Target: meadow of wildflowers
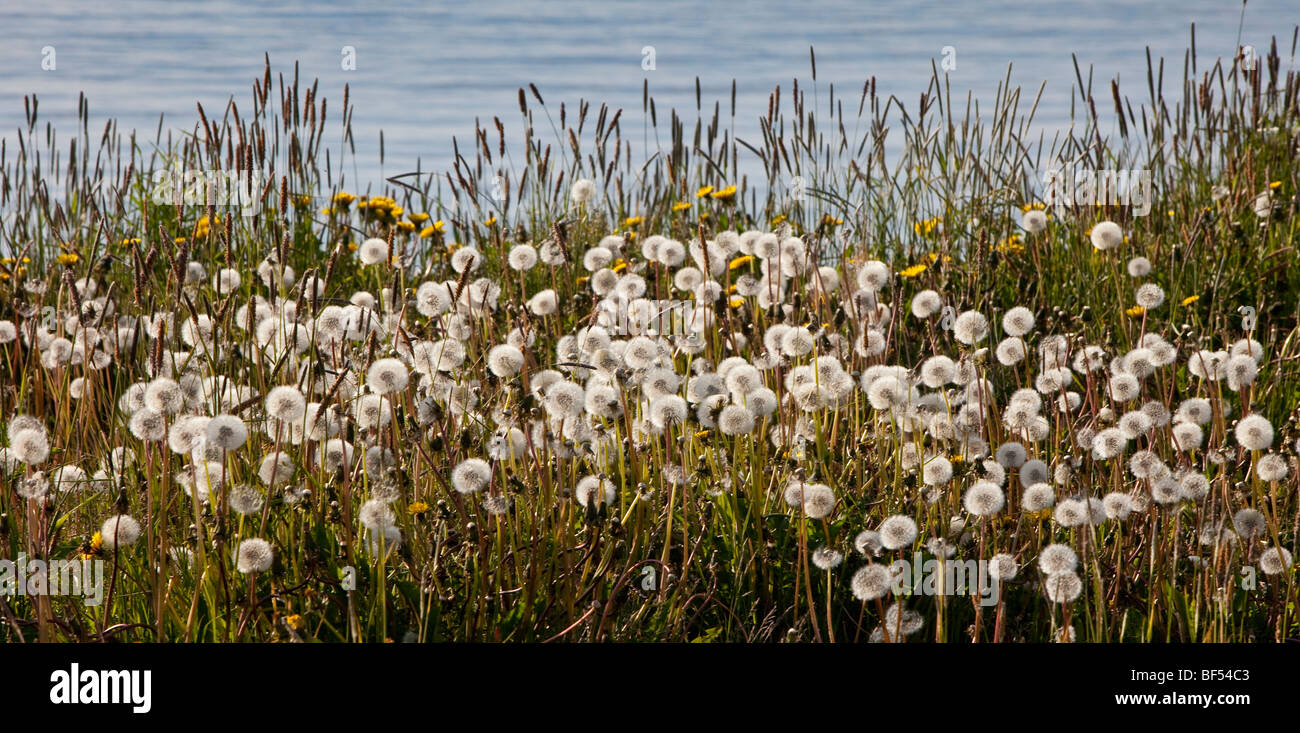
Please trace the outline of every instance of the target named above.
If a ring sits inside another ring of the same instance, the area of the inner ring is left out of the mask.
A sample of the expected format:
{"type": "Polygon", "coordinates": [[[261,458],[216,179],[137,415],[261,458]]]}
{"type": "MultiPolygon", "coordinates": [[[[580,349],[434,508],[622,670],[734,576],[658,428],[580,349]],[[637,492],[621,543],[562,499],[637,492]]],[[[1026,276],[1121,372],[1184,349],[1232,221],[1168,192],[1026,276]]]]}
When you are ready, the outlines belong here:
{"type": "Polygon", "coordinates": [[[1300,527],[1300,270],[1296,263],[1300,80],[1275,47],[1254,64],[1189,57],[1185,85],[1157,61],[1142,95],[1078,75],[1079,116],[1070,136],[1032,141],[1033,98],[1005,84],[989,107],[951,98],[940,74],[916,103],[817,85],[816,76],[773,91],[762,111],[721,101],[692,120],[664,110],[548,105],[537,88],[519,90],[520,117],[479,128],[450,171],[400,175],[359,188],[343,177],[352,108],[267,68],[249,103],[198,113],[192,131],[149,139],[87,122],[68,139],[41,125],[34,97],[20,144],[0,151],[0,472],[0,556],[104,562],[102,604],[71,596],[0,593],[0,641],[427,641],[1244,642],[1300,639],[1293,552],[1300,527]],[[1149,189],[1062,191],[1044,185],[1044,170],[1142,171],[1149,189]],[[761,115],[762,140],[738,140],[728,125],[738,115],[761,115]],[[213,187],[213,171],[246,173],[236,204],[213,187]]]}

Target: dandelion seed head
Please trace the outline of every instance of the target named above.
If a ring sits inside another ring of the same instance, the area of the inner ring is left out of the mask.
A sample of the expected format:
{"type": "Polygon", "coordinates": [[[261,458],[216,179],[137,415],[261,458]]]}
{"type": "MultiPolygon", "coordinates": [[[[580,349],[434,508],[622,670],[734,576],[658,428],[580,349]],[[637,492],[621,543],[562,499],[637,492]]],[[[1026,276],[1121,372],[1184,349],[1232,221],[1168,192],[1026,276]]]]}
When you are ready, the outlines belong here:
{"type": "Polygon", "coordinates": [[[586,507],[592,504],[598,504],[611,505],[617,502],[617,490],[612,481],[594,476],[587,476],[579,480],[574,490],[574,498],[581,506],[586,507]]]}
{"type": "Polygon", "coordinates": [[[570,199],[576,205],[580,205],[588,203],[594,199],[597,193],[597,187],[594,181],[585,178],[576,180],[570,190],[570,199]]]}
{"type": "Polygon", "coordinates": [[[265,486],[271,487],[289,483],[294,478],[295,468],[291,457],[285,451],[274,451],[264,456],[259,466],[258,476],[265,486]]]}
{"type": "Polygon", "coordinates": [[[896,550],[911,545],[917,537],[917,524],[913,519],[904,515],[892,515],[884,520],[878,529],[881,545],[888,550],[896,550]]]}
{"type": "Polygon", "coordinates": [[[835,550],[823,546],[816,549],[812,555],[812,561],[815,567],[824,571],[828,571],[837,567],[842,563],[843,555],[835,550]]]}
{"type": "Polygon", "coordinates": [[[1116,248],[1123,242],[1123,232],[1118,224],[1108,221],[1103,221],[1093,226],[1089,236],[1092,244],[1096,249],[1104,251],[1116,248]]]}
{"type": "Polygon", "coordinates": [[[1133,502],[1128,494],[1119,491],[1106,494],[1102,499],[1102,502],[1106,517],[1111,520],[1120,521],[1125,521],[1134,510],[1133,502]]]}
{"type": "Polygon", "coordinates": [[[232,415],[219,415],[207,421],[205,428],[205,438],[208,444],[225,451],[235,450],[242,446],[247,440],[248,431],[243,421],[239,417],[232,415]]]}
{"type": "Polygon", "coordinates": [[[1044,591],[1049,600],[1054,603],[1061,604],[1072,602],[1082,593],[1082,582],[1078,575],[1072,571],[1053,574],[1049,575],[1043,582],[1044,591]]]}
{"type": "Polygon", "coordinates": [[[938,292],[927,289],[919,292],[914,295],[910,303],[910,308],[913,315],[920,319],[927,319],[940,312],[942,308],[942,298],[938,292]]]}
{"type": "Polygon", "coordinates": [[[1023,465],[1027,459],[1027,451],[1023,445],[1017,442],[1007,442],[998,447],[995,456],[997,463],[1004,468],[1017,468],[1023,465]]]}
{"type": "Polygon", "coordinates": [[[1165,294],[1162,288],[1153,283],[1146,283],[1138,288],[1136,292],[1135,297],[1137,304],[1148,311],[1155,309],[1162,305],[1165,300],[1165,294]]]}
{"type": "Polygon", "coordinates": [[[983,340],[988,332],[988,320],[983,314],[977,311],[965,311],[958,316],[953,323],[953,336],[960,342],[967,345],[972,345],[983,340]]]}
{"type": "Polygon", "coordinates": [[[357,258],[365,265],[371,265],[386,262],[388,258],[389,245],[386,240],[378,238],[368,238],[361,243],[357,250],[357,258]]]}
{"type": "Polygon", "coordinates": [[[273,552],[270,543],[263,539],[257,538],[242,540],[235,551],[235,563],[239,572],[244,574],[265,572],[270,569],[273,561],[273,552]]]}
{"type": "Polygon", "coordinates": [[[1208,423],[1213,417],[1211,402],[1203,398],[1193,397],[1185,400],[1181,403],[1175,415],[1175,420],[1187,421],[1200,425],[1208,423]]]}
{"type": "Polygon", "coordinates": [[[30,418],[25,422],[17,427],[11,424],[9,432],[10,443],[9,454],[12,459],[30,466],[37,465],[48,459],[50,452],[50,445],[44,426],[30,418]]]}
{"type": "Polygon", "coordinates": [[[967,511],[973,515],[981,517],[987,517],[999,513],[1005,505],[1005,497],[1001,488],[995,484],[985,481],[975,483],[966,493],[963,499],[963,505],[967,511]]]}
{"type": "Polygon", "coordinates": [[[125,547],[133,544],[141,537],[141,526],[137,520],[127,514],[121,514],[105,520],[100,529],[100,533],[103,543],[103,547],[107,550],[125,547]]]}
{"type": "Polygon", "coordinates": [[[231,488],[228,501],[231,510],[240,515],[253,515],[261,512],[264,505],[264,498],[262,493],[255,488],[245,485],[241,485],[231,488]]]}
{"type": "Polygon", "coordinates": [[[1145,257],[1138,256],[1129,260],[1127,264],[1127,271],[1130,276],[1136,278],[1146,277],[1151,271],[1152,266],[1150,260],[1145,257]]]}
{"type": "Polygon", "coordinates": [[[1292,567],[1293,561],[1292,553],[1287,549],[1279,547],[1270,547],[1261,553],[1258,560],[1258,566],[1261,572],[1270,576],[1276,575],[1286,572],[1292,567]]]}
{"type": "Polygon", "coordinates": [[[832,489],[825,484],[812,483],[803,485],[802,498],[802,508],[806,516],[812,519],[821,519],[830,515],[834,510],[836,503],[836,498],[832,489]]]}
{"type": "Polygon", "coordinates": [[[1157,504],[1164,506],[1176,504],[1184,498],[1181,489],[1179,481],[1170,476],[1163,476],[1151,482],[1150,489],[1152,500],[1157,504]]]}
{"type": "Polygon", "coordinates": [[[925,484],[932,486],[940,486],[947,483],[953,477],[953,468],[951,462],[946,458],[942,456],[935,456],[926,462],[922,470],[923,480],[925,484]]]}
{"type": "Polygon", "coordinates": [[[377,394],[388,394],[405,390],[409,382],[409,372],[405,364],[396,358],[382,358],[374,361],[367,370],[367,385],[371,391],[377,394]]]}
{"type": "Polygon", "coordinates": [[[494,346],[488,353],[488,365],[491,372],[499,377],[511,377],[519,373],[524,364],[524,356],[520,349],[507,344],[494,346]]]}
{"type": "Polygon", "coordinates": [[[857,281],[860,287],[876,291],[884,290],[888,286],[891,276],[889,268],[885,263],[877,260],[872,260],[863,264],[857,275],[857,281]]]}
{"type": "Polygon", "coordinates": [[[286,422],[292,422],[302,418],[306,408],[306,402],[301,391],[291,386],[277,386],[268,392],[264,402],[267,415],[272,418],[286,422]]]}
{"type": "Polygon", "coordinates": [[[1197,472],[1188,472],[1179,479],[1178,488],[1181,498],[1194,501],[1199,501],[1207,497],[1210,491],[1210,482],[1204,474],[1197,472]]]}
{"type": "Polygon", "coordinates": [[[1010,309],[1003,315],[1002,326],[1004,331],[1008,336],[1020,338],[1026,335],[1033,330],[1035,322],[1034,315],[1028,308],[1018,306],[1010,309]]]}
{"type": "Polygon", "coordinates": [[[1039,209],[1031,209],[1023,213],[1021,221],[1021,225],[1028,233],[1035,234],[1041,232],[1047,228],[1048,220],[1046,212],[1039,209]]]}
{"type": "Polygon", "coordinates": [[[1011,366],[1018,363],[1026,357],[1025,345],[1022,339],[1015,337],[1009,337],[999,342],[995,350],[995,355],[1000,364],[1004,366],[1011,366]]]}
{"type": "Polygon", "coordinates": [[[1235,436],[1239,445],[1246,450],[1257,451],[1267,450],[1272,444],[1274,436],[1274,431],[1270,422],[1259,414],[1252,414],[1244,417],[1239,421],[1234,431],[1235,436]]]}
{"type": "Polygon", "coordinates": [[[1234,531],[1241,537],[1247,539],[1263,536],[1267,529],[1267,522],[1265,516],[1259,511],[1252,509],[1242,509],[1235,513],[1232,519],[1234,531]]]}
{"type": "Polygon", "coordinates": [[[476,458],[469,458],[458,464],[453,470],[451,476],[451,482],[454,489],[458,492],[464,494],[478,493],[487,488],[492,472],[491,466],[487,461],[476,458]]]}
{"type": "Polygon", "coordinates": [[[1053,518],[1057,524],[1067,528],[1080,526],[1088,522],[1090,518],[1090,512],[1087,502],[1076,498],[1064,499],[1057,505],[1053,513],[1053,518]]]}
{"type": "Polygon", "coordinates": [[[144,405],[155,412],[167,415],[173,415],[179,413],[185,406],[184,394],[180,386],[175,380],[165,377],[159,377],[149,382],[144,392],[144,405]]]}
{"type": "Polygon", "coordinates": [[[855,598],[864,602],[880,599],[889,593],[893,584],[893,578],[886,566],[873,564],[862,567],[851,578],[851,589],[855,598]]]}
{"type": "Polygon", "coordinates": [[[1077,556],[1073,549],[1063,544],[1051,544],[1043,548],[1039,555],[1038,564],[1040,571],[1047,575],[1050,575],[1075,571],[1078,562],[1077,556]]]}
{"type": "Polygon", "coordinates": [[[856,551],[864,556],[870,557],[879,555],[883,548],[881,537],[878,531],[870,530],[863,530],[856,535],[854,541],[854,547],[856,551]]]}
{"type": "MultiPolygon", "coordinates": [[[[131,416],[128,427],[133,436],[140,440],[147,442],[162,441],[167,434],[166,420],[165,415],[145,407],[134,412],[131,416]]],[[[15,456],[27,463],[38,463],[44,460],[42,457],[40,461],[30,461],[24,460],[19,452],[19,443],[16,442],[12,444],[15,451],[15,456]]],[[[44,455],[48,455],[48,446],[44,455]]]]}
{"type": "Polygon", "coordinates": [[[1289,472],[1289,468],[1285,457],[1275,452],[1260,458],[1255,465],[1256,474],[1263,481],[1280,481],[1286,478],[1289,472]]]}
{"type": "Polygon", "coordinates": [[[730,404],[723,408],[718,417],[717,422],[719,430],[725,435],[732,436],[747,434],[753,431],[755,424],[754,415],[745,406],[737,404],[730,404]]]}

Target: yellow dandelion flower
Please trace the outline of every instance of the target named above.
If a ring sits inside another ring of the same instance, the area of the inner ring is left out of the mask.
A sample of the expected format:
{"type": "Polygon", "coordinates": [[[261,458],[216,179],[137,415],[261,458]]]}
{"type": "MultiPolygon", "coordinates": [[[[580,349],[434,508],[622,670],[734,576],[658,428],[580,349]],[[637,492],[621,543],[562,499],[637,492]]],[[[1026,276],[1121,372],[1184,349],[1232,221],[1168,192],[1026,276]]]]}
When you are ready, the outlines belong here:
{"type": "Polygon", "coordinates": [[[771,220],[771,226],[775,227],[776,226],[786,221],[788,216],[781,214],[771,220]]]}
{"type": "Polygon", "coordinates": [[[1145,313],[1145,309],[1141,306],[1133,306],[1125,311],[1126,315],[1133,318],[1141,317],[1145,313]]]}
{"type": "Polygon", "coordinates": [[[755,257],[751,255],[744,255],[731,261],[728,265],[728,269],[732,271],[748,265],[754,261],[755,257]]]}
{"type": "Polygon", "coordinates": [[[352,242],[348,242],[345,247],[351,252],[355,252],[359,247],[358,243],[352,242]]]}
{"type": "Polygon", "coordinates": [[[80,555],[83,560],[89,560],[102,554],[103,550],[103,540],[101,532],[96,531],[88,541],[84,543],[81,549],[80,555]]]}
{"type": "Polygon", "coordinates": [[[429,506],[427,503],[420,501],[412,502],[408,507],[408,512],[413,515],[420,515],[429,512],[429,506]]]}
{"type": "Polygon", "coordinates": [[[611,268],[616,273],[624,271],[628,268],[628,262],[622,258],[615,260],[611,268]]]}
{"type": "Polygon", "coordinates": [[[1181,301],[1181,306],[1188,306],[1193,304],[1200,300],[1200,295],[1192,295],[1185,298],[1181,301]]]}
{"type": "Polygon", "coordinates": [[[1282,180],[1276,180],[1278,181],[1273,181],[1269,183],[1269,189],[1276,189],[1280,188],[1282,184],[1282,180]]]}
{"type": "Polygon", "coordinates": [[[401,221],[397,223],[397,227],[403,231],[409,233],[415,231],[416,227],[415,222],[405,221],[401,221]]]}
{"type": "Polygon", "coordinates": [[[692,203],[684,201],[681,201],[674,204],[672,208],[673,212],[678,212],[687,210],[692,207],[692,203]]]}
{"type": "Polygon", "coordinates": [[[994,246],[994,250],[1002,253],[1017,254],[1024,251],[1023,237],[1017,233],[1009,236],[1001,242],[994,246]]]}
{"type": "Polygon", "coordinates": [[[492,216],[484,222],[484,225],[488,227],[494,227],[497,225],[498,221],[496,217],[492,216]]]}
{"type": "Polygon", "coordinates": [[[65,253],[57,256],[57,261],[59,265],[69,266],[75,264],[79,261],[79,256],[75,253],[65,253]]]}
{"type": "Polygon", "coordinates": [[[696,198],[702,198],[709,195],[714,191],[714,187],[710,185],[711,186],[704,186],[698,189],[696,193],[696,198]]]}
{"type": "Polygon", "coordinates": [[[928,268],[928,265],[924,264],[917,264],[904,269],[899,272],[900,277],[907,278],[913,278],[918,276],[925,272],[928,268]]]}
{"type": "Polygon", "coordinates": [[[731,185],[719,190],[714,191],[709,194],[711,198],[721,200],[729,200],[735,197],[737,190],[736,185],[731,185]]]}
{"type": "Polygon", "coordinates": [[[739,308],[743,306],[745,302],[744,298],[738,296],[734,296],[729,299],[729,306],[732,308],[739,308]]]}
{"type": "Polygon", "coordinates": [[[914,233],[919,236],[928,238],[933,236],[938,233],[942,225],[942,217],[934,217],[914,223],[914,233]]]}
{"type": "Polygon", "coordinates": [[[407,215],[410,220],[415,223],[422,223],[426,221],[430,218],[429,214],[425,213],[411,213],[407,215]]]}
{"type": "Polygon", "coordinates": [[[327,207],[320,210],[320,214],[324,216],[331,216],[333,213],[333,208],[327,207]]]}
{"type": "Polygon", "coordinates": [[[710,434],[710,430],[703,430],[697,432],[693,434],[693,438],[697,439],[706,437],[710,434]]]}
{"type": "Polygon", "coordinates": [[[356,200],[356,195],[346,192],[339,192],[333,196],[333,203],[337,204],[343,207],[346,207],[356,200]]]}
{"type": "Polygon", "coordinates": [[[623,225],[625,228],[629,228],[637,226],[643,223],[645,217],[637,216],[629,217],[624,220],[623,225]]]}
{"type": "Polygon", "coordinates": [[[305,626],[305,622],[300,614],[293,614],[286,617],[285,620],[286,624],[295,631],[301,631],[305,626]]]}

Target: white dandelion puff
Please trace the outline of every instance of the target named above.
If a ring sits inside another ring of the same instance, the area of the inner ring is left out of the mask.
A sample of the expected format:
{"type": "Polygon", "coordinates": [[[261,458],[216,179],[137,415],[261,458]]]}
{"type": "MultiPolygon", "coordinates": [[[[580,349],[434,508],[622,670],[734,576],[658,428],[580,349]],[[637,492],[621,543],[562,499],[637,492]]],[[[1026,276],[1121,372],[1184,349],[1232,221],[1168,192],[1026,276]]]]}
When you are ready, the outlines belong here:
{"type": "Polygon", "coordinates": [[[234,560],[238,571],[245,574],[266,572],[271,567],[273,560],[273,552],[270,543],[263,539],[257,538],[242,540],[236,549],[234,560]]]}

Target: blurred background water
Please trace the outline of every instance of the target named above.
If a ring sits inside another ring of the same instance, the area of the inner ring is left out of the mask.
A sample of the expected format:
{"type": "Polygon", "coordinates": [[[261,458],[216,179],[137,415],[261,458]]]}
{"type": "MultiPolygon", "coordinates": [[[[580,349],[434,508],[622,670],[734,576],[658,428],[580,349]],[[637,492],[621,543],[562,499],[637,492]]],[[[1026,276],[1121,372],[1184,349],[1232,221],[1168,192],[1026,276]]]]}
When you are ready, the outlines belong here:
{"type": "Polygon", "coordinates": [[[1068,124],[1075,74],[1070,53],[1094,68],[1094,90],[1105,99],[1108,80],[1119,77],[1122,91],[1137,100],[1146,97],[1146,49],[1166,59],[1165,92],[1176,96],[1194,21],[1200,70],[1235,54],[1240,42],[1266,52],[1271,37],[1277,35],[1285,69],[1294,68],[1292,32],[1300,17],[1297,0],[1250,0],[1242,22],[1242,4],[1233,0],[1102,0],[1073,3],[902,0],[726,3],[695,0],[418,3],[393,1],[366,8],[340,0],[276,3],[219,0],[198,4],[136,0],[85,4],[59,0],[30,3],[7,0],[0,12],[0,134],[12,145],[24,118],[23,95],[38,94],[41,116],[65,136],[73,132],[79,91],[88,96],[93,139],[110,116],[152,140],[161,113],[165,127],[193,129],[200,101],[209,115],[220,115],[229,98],[250,109],[252,80],[261,76],[267,52],[274,72],[291,81],[295,61],[306,84],[319,77],[321,93],[329,100],[331,146],[338,151],[343,84],[351,86],[357,155],[344,169],[364,185],[416,167],[440,171],[450,165],[453,135],[469,150],[476,119],[489,126],[495,114],[506,124],[508,140],[520,139],[517,88],[534,82],[554,114],[562,100],[572,107],[581,98],[623,109],[624,137],[640,140],[642,82],[648,80],[662,123],[670,106],[695,119],[695,77],[700,79],[707,118],[715,99],[727,104],[733,77],[737,82],[737,134],[743,139],[758,139],[758,120],[775,85],[787,90],[796,76],[809,91],[809,46],[816,47],[819,94],[832,83],[854,110],[864,80],[875,75],[881,95],[896,94],[912,110],[948,46],[953,93],[971,91],[988,106],[1010,63],[1013,83],[1023,85],[1026,110],[1042,80],[1048,82],[1035,121],[1048,136],[1068,124]],[[344,46],[355,48],[356,70],[342,69],[344,46]],[[42,69],[45,47],[54,48],[54,70],[42,69]],[[654,49],[654,70],[643,69],[646,46],[654,49]],[[379,155],[380,130],[384,135],[384,162],[379,155]]]}

